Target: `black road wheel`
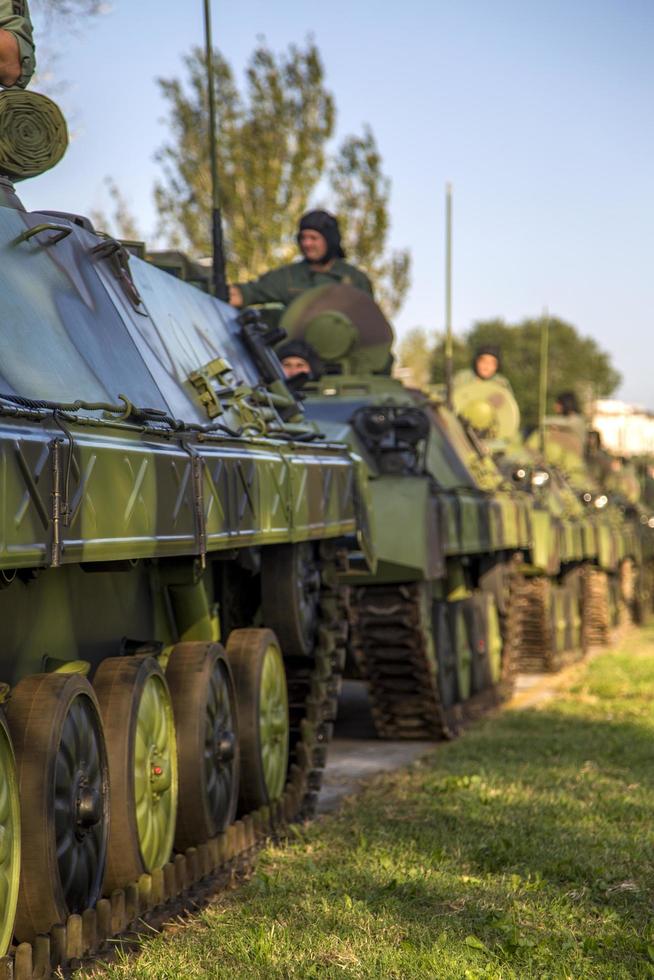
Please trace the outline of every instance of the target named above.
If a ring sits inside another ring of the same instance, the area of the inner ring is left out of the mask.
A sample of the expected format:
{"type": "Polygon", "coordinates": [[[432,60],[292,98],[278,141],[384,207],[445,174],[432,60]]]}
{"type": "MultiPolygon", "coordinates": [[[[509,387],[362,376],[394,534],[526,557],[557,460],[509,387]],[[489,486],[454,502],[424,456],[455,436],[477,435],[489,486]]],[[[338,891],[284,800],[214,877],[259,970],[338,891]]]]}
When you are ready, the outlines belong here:
{"type": "Polygon", "coordinates": [[[162,867],[169,859],[173,847],[178,799],[177,755],[173,709],[165,676],[157,660],[148,656],[127,656],[104,660],[95,675],[94,684],[105,727],[111,785],[112,816],[104,888],[107,894],[134,881],[142,874],[162,867]]]}
{"type": "Polygon", "coordinates": [[[245,812],[271,802],[282,796],[287,774],[289,750],[289,722],[288,699],[284,661],[275,635],[270,629],[241,629],[232,631],[227,642],[227,655],[234,677],[238,709],[241,761],[239,800],[241,810],[245,812]]]}
{"type": "Polygon", "coordinates": [[[231,670],[222,646],[215,643],[188,642],[177,644],[172,650],[166,672],[166,677],[172,698],[177,736],[179,771],[179,799],[174,848],[180,851],[206,841],[225,829],[234,820],[238,798],[239,766],[239,747],[234,684],[231,670]]]}
{"type": "Polygon", "coordinates": [[[21,877],[15,935],[22,941],[30,940],[35,934],[48,932],[53,925],[93,905],[100,896],[106,861],[109,826],[109,784],[107,755],[100,712],[94,691],[86,679],[80,675],[52,673],[33,675],[22,680],[13,691],[7,714],[15,749],[22,807],[22,846],[21,877]]]}
{"type": "Polygon", "coordinates": [[[456,655],[451,639],[448,621],[447,604],[443,602],[433,602],[433,633],[435,641],[438,669],[438,687],[442,704],[445,709],[452,707],[458,700],[458,683],[456,655]]]}
{"type": "Polygon", "coordinates": [[[262,615],[264,624],[274,631],[286,656],[300,655],[307,656],[311,654],[318,623],[318,610],[321,582],[320,568],[312,542],[264,547],[261,552],[262,598],[262,615]]]}

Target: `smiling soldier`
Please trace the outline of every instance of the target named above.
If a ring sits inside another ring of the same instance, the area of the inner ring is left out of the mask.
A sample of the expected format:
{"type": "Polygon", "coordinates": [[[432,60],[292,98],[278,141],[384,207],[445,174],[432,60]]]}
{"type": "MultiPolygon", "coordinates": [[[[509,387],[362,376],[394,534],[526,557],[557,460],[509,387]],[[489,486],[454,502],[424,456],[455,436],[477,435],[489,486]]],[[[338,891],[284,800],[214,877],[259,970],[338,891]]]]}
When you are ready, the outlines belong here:
{"type": "Polygon", "coordinates": [[[341,283],[351,285],[372,295],[372,288],[368,277],[356,267],[346,262],[337,219],[326,211],[315,210],[305,214],[300,220],[297,238],[298,245],[303,256],[301,260],[267,272],[255,281],[230,286],[229,301],[235,307],[277,302],[287,306],[301,293],[314,287],[328,284],[341,283]]]}

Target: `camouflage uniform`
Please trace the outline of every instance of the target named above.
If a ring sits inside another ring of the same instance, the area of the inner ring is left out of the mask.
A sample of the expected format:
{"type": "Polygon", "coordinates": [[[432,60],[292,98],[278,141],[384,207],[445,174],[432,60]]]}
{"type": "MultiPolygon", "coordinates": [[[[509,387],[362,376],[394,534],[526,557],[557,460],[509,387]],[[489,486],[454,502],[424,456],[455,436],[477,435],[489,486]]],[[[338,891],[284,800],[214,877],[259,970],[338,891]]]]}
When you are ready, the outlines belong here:
{"type": "Polygon", "coordinates": [[[0,0],[0,29],[10,32],[15,36],[18,42],[21,65],[21,75],[15,85],[24,88],[30,80],[35,68],[35,48],[33,38],[33,32],[27,0],[0,0]]]}
{"type": "Polygon", "coordinates": [[[277,302],[287,306],[300,294],[317,286],[341,283],[350,285],[372,295],[372,286],[367,276],[354,266],[339,258],[335,258],[327,270],[316,270],[305,260],[289,264],[268,272],[252,282],[238,285],[243,297],[243,305],[277,302]]]}

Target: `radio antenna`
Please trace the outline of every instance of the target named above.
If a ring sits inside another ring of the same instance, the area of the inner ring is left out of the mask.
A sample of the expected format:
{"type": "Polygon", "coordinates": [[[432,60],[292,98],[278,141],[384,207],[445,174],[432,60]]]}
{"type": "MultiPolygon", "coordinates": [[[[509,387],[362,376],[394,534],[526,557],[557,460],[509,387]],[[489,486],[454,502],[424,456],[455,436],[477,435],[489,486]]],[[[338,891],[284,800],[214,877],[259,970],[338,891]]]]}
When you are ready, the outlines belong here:
{"type": "Polygon", "coordinates": [[[226,280],[224,244],[220,199],[217,151],[217,135],[212,33],[210,0],[204,0],[205,37],[209,124],[209,153],[211,169],[212,199],[211,224],[213,256],[213,275],[214,295],[224,301],[228,301],[228,292],[226,280]]]}

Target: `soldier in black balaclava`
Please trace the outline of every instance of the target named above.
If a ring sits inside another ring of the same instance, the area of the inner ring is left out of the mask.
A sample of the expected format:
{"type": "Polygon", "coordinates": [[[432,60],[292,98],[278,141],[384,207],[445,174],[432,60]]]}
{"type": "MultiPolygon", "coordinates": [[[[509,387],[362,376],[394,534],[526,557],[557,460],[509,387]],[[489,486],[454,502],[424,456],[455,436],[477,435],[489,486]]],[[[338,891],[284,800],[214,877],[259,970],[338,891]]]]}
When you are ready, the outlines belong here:
{"type": "Polygon", "coordinates": [[[354,266],[346,262],[337,219],[326,211],[316,210],[307,213],[300,219],[297,237],[298,245],[303,256],[301,260],[267,272],[255,281],[230,286],[229,301],[235,307],[277,302],[287,306],[301,293],[316,286],[338,283],[349,284],[372,295],[372,288],[368,277],[354,266]]]}
{"type": "Polygon", "coordinates": [[[324,366],[322,360],[312,345],[301,339],[294,339],[286,342],[277,348],[276,352],[281,364],[289,386],[296,389],[300,387],[308,380],[316,381],[320,379],[324,372],[324,366]]]}
{"type": "Polygon", "coordinates": [[[501,352],[499,346],[491,344],[486,344],[477,348],[473,359],[472,368],[476,375],[483,380],[489,380],[497,374],[501,369],[501,352]]]}
{"type": "Polygon", "coordinates": [[[559,394],[556,399],[554,405],[554,410],[557,415],[568,416],[580,414],[580,408],[574,391],[566,391],[559,394]]]}

